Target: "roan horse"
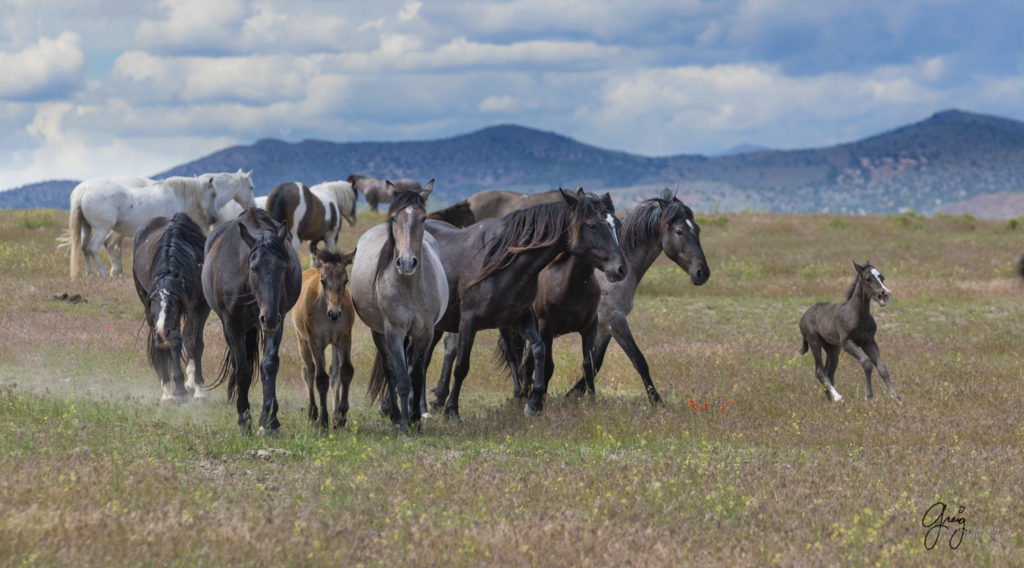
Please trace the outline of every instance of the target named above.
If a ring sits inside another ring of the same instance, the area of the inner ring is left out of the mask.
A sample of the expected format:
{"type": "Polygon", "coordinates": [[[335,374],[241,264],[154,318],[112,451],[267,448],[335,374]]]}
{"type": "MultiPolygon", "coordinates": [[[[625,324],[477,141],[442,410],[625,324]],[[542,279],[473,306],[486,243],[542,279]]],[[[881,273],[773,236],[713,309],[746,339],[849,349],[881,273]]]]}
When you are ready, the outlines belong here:
{"type": "Polygon", "coordinates": [[[356,192],[352,185],[345,181],[334,181],[319,184],[310,188],[299,182],[291,182],[280,184],[271,190],[267,198],[266,209],[275,220],[285,225],[291,235],[292,245],[297,251],[302,241],[310,241],[311,250],[319,242],[323,242],[327,251],[334,252],[342,218],[348,221],[351,227],[356,223],[356,192]]]}
{"type": "Polygon", "coordinates": [[[210,309],[203,295],[201,281],[205,236],[199,226],[183,213],[177,213],[172,218],[158,217],[151,220],[136,231],[133,240],[133,275],[136,291],[143,305],[143,309],[150,332],[147,336],[147,352],[150,363],[156,371],[163,390],[162,401],[188,402],[190,390],[197,401],[206,399],[202,371],[203,333],[210,309]],[[181,368],[183,346],[186,361],[187,383],[181,368]]]}
{"type": "Polygon", "coordinates": [[[360,318],[370,329],[378,351],[368,390],[375,397],[387,393],[393,423],[398,423],[404,432],[420,425],[420,399],[424,391],[427,350],[433,346],[434,327],[446,310],[449,298],[448,284],[434,238],[423,231],[426,215],[425,200],[434,187],[432,179],[423,190],[398,190],[389,182],[390,202],[386,223],[371,228],[359,239],[352,271],[351,288],[354,306],[360,318]]]}
{"type": "Polygon", "coordinates": [[[404,178],[396,180],[386,180],[378,178],[353,174],[346,179],[356,191],[363,193],[370,207],[374,211],[378,211],[378,204],[383,203],[388,203],[390,199],[390,194],[387,187],[388,181],[398,190],[414,190],[418,191],[423,189],[418,181],[412,179],[404,178]]]}
{"type": "Polygon", "coordinates": [[[848,291],[846,301],[841,303],[818,303],[810,307],[801,318],[799,326],[804,340],[799,353],[803,354],[810,350],[815,360],[815,376],[826,388],[826,397],[839,402],[842,398],[834,387],[834,377],[841,348],[860,361],[866,377],[867,399],[873,398],[871,379],[872,367],[877,369],[893,397],[899,402],[900,398],[891,381],[887,368],[881,359],[879,349],[874,338],[877,327],[870,310],[871,300],[877,301],[884,308],[891,297],[891,291],[884,285],[884,276],[868,261],[862,267],[851,260],[856,276],[848,291]],[[824,348],[826,359],[822,364],[821,352],[824,348]]]}
{"type": "Polygon", "coordinates": [[[150,182],[140,186],[124,185],[113,180],[97,179],[82,182],[72,191],[69,218],[70,246],[70,275],[73,280],[81,271],[81,257],[85,260],[86,273],[91,275],[93,263],[100,275],[107,276],[107,271],[98,256],[99,249],[112,230],[120,235],[133,235],[139,226],[155,217],[172,215],[179,212],[185,212],[202,227],[217,221],[216,192],[212,175],[198,178],[173,177],[158,181],[135,178],[150,182]]]}
{"type": "Polygon", "coordinates": [[[297,301],[301,289],[302,273],[298,257],[289,240],[287,230],[262,210],[250,208],[242,215],[217,227],[207,238],[202,276],[204,297],[221,320],[228,349],[219,377],[212,388],[227,380],[229,400],[237,396],[238,423],[243,434],[251,432],[252,423],[248,393],[258,363],[263,393],[263,402],[259,423],[261,431],[275,432],[280,426],[277,416],[276,378],[279,365],[279,350],[284,328],[283,323],[285,315],[297,301]],[[258,358],[262,338],[262,361],[258,358]]]}
{"type": "MultiPolygon", "coordinates": [[[[620,280],[626,273],[625,261],[616,239],[613,221],[604,216],[594,197],[588,196],[581,188],[574,194],[559,190],[560,201],[518,211],[502,218],[485,220],[463,230],[441,221],[428,221],[425,229],[438,240],[451,295],[448,308],[436,331],[459,332],[453,387],[449,398],[448,383],[441,383],[435,390],[434,407],[445,406],[445,415],[451,419],[459,420],[459,395],[462,383],[468,373],[470,354],[477,330],[491,328],[506,330],[514,327],[529,341],[538,367],[545,368],[546,351],[539,335],[531,306],[537,293],[538,273],[558,256],[564,253],[586,257],[613,281],[620,280]]],[[[525,413],[530,416],[541,412],[547,384],[542,373],[537,373],[525,413]]]]}
{"type": "Polygon", "coordinates": [[[347,419],[349,389],[354,372],[351,360],[351,337],[355,315],[348,285],[347,266],[351,264],[355,253],[344,255],[328,251],[320,251],[313,245],[312,254],[320,268],[307,269],[303,274],[302,291],[292,312],[292,316],[302,360],[302,375],[307,388],[308,400],[308,419],[323,429],[328,427],[327,391],[329,387],[333,391],[334,427],[344,427],[347,419]],[[325,350],[329,345],[332,349],[332,361],[329,373],[326,365],[325,350]],[[317,394],[321,403],[318,411],[317,394]]]}

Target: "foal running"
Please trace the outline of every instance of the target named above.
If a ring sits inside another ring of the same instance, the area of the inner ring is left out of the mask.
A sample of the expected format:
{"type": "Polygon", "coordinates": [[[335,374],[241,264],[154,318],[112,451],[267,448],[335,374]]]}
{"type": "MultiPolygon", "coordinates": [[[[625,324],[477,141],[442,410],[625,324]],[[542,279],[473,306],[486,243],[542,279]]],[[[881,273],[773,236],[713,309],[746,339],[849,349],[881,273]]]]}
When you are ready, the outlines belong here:
{"type": "Polygon", "coordinates": [[[834,401],[840,401],[843,397],[834,389],[834,377],[841,348],[858,359],[865,373],[868,400],[873,397],[871,378],[872,366],[876,368],[896,401],[901,400],[892,383],[886,366],[881,360],[879,350],[874,338],[877,327],[874,319],[869,310],[871,300],[877,301],[884,308],[891,296],[891,291],[884,285],[884,276],[869,262],[862,266],[852,262],[856,275],[844,303],[818,303],[809,308],[802,317],[799,326],[804,339],[799,354],[803,354],[810,350],[815,360],[815,373],[817,378],[826,388],[826,395],[834,401]],[[824,348],[827,360],[822,364],[821,352],[824,348]]]}

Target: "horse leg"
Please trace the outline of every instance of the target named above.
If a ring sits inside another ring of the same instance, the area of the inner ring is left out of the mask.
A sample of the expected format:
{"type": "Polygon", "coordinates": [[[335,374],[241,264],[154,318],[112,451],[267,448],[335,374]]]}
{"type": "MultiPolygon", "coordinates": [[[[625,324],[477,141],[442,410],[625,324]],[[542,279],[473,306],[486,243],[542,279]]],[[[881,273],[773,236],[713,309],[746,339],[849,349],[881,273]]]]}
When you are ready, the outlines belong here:
{"type": "Polygon", "coordinates": [[[333,347],[331,374],[332,388],[334,392],[334,409],[333,426],[337,428],[344,427],[347,422],[347,413],[349,409],[349,395],[350,385],[354,374],[354,370],[351,360],[351,339],[344,339],[333,347]]]}
{"type": "Polygon", "coordinates": [[[279,407],[276,395],[276,379],[280,361],[279,350],[284,328],[282,324],[274,333],[264,335],[262,360],[260,364],[261,378],[263,389],[263,402],[260,419],[260,427],[262,432],[272,434],[277,432],[281,427],[277,417],[279,407]]]}
{"type": "Polygon", "coordinates": [[[233,376],[228,380],[233,381],[235,387],[236,407],[238,418],[238,424],[243,435],[251,434],[252,422],[248,395],[252,380],[252,362],[258,351],[258,331],[254,329],[245,330],[241,329],[233,322],[229,320],[223,322],[224,335],[229,351],[228,355],[233,376]]]}
{"type": "Polygon", "coordinates": [[[826,396],[829,400],[836,401],[841,400],[841,397],[835,389],[835,374],[841,353],[841,349],[837,346],[826,344],[822,346],[826,354],[825,361],[826,396]]]}
{"type": "MultiPolygon", "coordinates": [[[[435,400],[430,403],[430,407],[435,410],[445,408],[446,402],[449,396],[452,371],[453,364],[457,354],[459,337],[458,333],[448,332],[445,336],[443,351],[442,366],[438,382],[432,392],[435,396],[435,400]]],[[[437,343],[442,332],[436,333],[433,341],[434,345],[431,349],[432,352],[437,343]]]]}
{"type": "Polygon", "coordinates": [[[412,384],[409,374],[406,359],[404,335],[386,325],[385,332],[378,338],[376,333],[374,337],[379,349],[383,348],[382,354],[387,376],[392,406],[391,404],[392,423],[397,419],[403,433],[409,434],[409,406],[412,384]]]}
{"type": "Polygon", "coordinates": [[[181,367],[182,351],[182,338],[180,334],[176,333],[172,333],[169,339],[170,346],[168,351],[169,355],[167,363],[172,374],[173,382],[173,388],[172,401],[176,403],[184,403],[189,401],[189,394],[185,387],[185,377],[181,367]]]}
{"type": "Polygon", "coordinates": [[[429,328],[410,344],[408,360],[410,364],[411,394],[412,399],[410,403],[410,425],[417,430],[422,430],[421,419],[422,415],[421,411],[423,394],[425,394],[426,348],[432,341],[433,331],[429,328]]]}
{"type": "Polygon", "coordinates": [[[322,342],[317,342],[317,345],[313,346],[312,355],[314,360],[315,378],[315,383],[320,402],[319,417],[313,417],[311,411],[311,420],[316,420],[316,424],[322,429],[328,428],[328,409],[327,400],[330,383],[330,379],[326,365],[325,352],[327,345],[322,342]]]}
{"type": "MultiPolygon", "coordinates": [[[[605,326],[597,325],[593,350],[592,364],[594,375],[600,370],[602,364],[612,337],[610,333],[605,326]]],[[[583,396],[587,391],[588,385],[585,376],[580,378],[572,388],[566,392],[565,396],[583,396]]]]}
{"type": "Polygon", "coordinates": [[[874,363],[865,351],[851,339],[847,338],[843,343],[843,349],[858,360],[864,370],[867,384],[867,398],[873,398],[873,392],[871,386],[871,374],[874,363]]]}
{"type": "Polygon", "coordinates": [[[596,373],[594,362],[594,346],[596,341],[597,331],[597,324],[596,321],[581,332],[582,362],[582,368],[586,384],[587,392],[592,400],[596,396],[596,391],[594,381],[596,373]]]}
{"type": "Polygon", "coordinates": [[[87,274],[91,276],[90,262],[95,265],[98,274],[104,277],[108,275],[105,267],[99,259],[98,252],[107,234],[93,227],[88,240],[83,239],[83,247],[82,251],[85,257],[86,263],[87,274]]]}
{"type": "Polygon", "coordinates": [[[653,383],[647,361],[637,345],[632,335],[627,319],[623,316],[615,319],[610,326],[612,335],[631,361],[635,369],[640,376],[649,400],[651,404],[657,404],[662,400],[653,383]]]}
{"type": "Polygon", "coordinates": [[[298,341],[302,367],[301,373],[307,392],[307,418],[310,424],[316,424],[318,416],[318,412],[315,393],[315,384],[317,368],[314,356],[314,347],[308,339],[299,337],[298,341]]]}
{"type": "Polygon", "coordinates": [[[522,371],[523,345],[518,341],[519,337],[513,328],[501,328],[499,331],[505,346],[504,353],[506,365],[510,373],[513,385],[513,394],[515,398],[522,398],[525,396],[522,371]]]}
{"type": "Polygon", "coordinates": [[[445,406],[445,416],[450,420],[461,423],[461,418],[459,414],[459,397],[463,381],[467,375],[470,367],[470,355],[475,338],[476,331],[475,322],[472,317],[464,317],[460,321],[456,359],[453,370],[454,378],[452,389],[445,406]]]}
{"type": "Polygon", "coordinates": [[[186,317],[184,326],[183,343],[186,355],[186,368],[187,380],[185,384],[186,389],[193,393],[193,399],[197,402],[204,402],[207,398],[204,388],[205,383],[202,373],[202,366],[201,361],[205,346],[203,336],[204,328],[210,312],[210,307],[203,302],[203,306],[195,309],[194,313],[186,317]]]}
{"type": "Polygon", "coordinates": [[[547,388],[548,353],[545,341],[538,330],[536,318],[532,310],[528,310],[519,320],[518,325],[521,334],[530,344],[534,360],[535,369],[533,383],[528,401],[524,408],[524,415],[529,416],[539,415],[543,409],[543,403],[547,388]]]}
{"type": "Polygon", "coordinates": [[[864,346],[865,352],[871,360],[878,372],[882,377],[888,389],[897,402],[902,402],[901,398],[898,394],[891,381],[887,367],[881,360],[878,345],[872,341],[864,346]]]}
{"type": "Polygon", "coordinates": [[[123,236],[115,231],[111,231],[105,240],[103,245],[107,252],[111,265],[110,276],[124,276],[122,261],[123,253],[123,236]]]}

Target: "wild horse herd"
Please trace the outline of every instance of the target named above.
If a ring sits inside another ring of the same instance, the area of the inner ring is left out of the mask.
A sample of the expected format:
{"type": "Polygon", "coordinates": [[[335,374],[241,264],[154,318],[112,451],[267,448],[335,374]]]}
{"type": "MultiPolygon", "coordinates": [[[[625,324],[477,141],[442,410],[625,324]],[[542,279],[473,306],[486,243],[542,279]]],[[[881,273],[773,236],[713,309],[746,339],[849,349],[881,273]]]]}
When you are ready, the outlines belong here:
{"type": "MultiPolygon", "coordinates": [[[[163,399],[178,402],[206,398],[205,390],[226,382],[229,400],[235,399],[239,426],[244,434],[254,428],[248,393],[255,375],[262,383],[263,399],[257,427],[266,433],[280,429],[276,385],[285,316],[291,310],[308,396],[308,421],[322,428],[346,425],[352,376],[351,339],[356,317],[370,329],[377,354],[368,380],[370,393],[403,431],[419,428],[428,408],[441,409],[449,420],[460,420],[459,400],[478,330],[499,329],[499,349],[512,378],[514,396],[526,399],[524,413],[541,414],[553,370],[552,343],[555,336],[578,332],[582,347],[582,376],[566,395],[595,396],[595,378],[613,337],[635,366],[651,404],[662,400],[627,321],[641,278],[662,253],[686,272],[694,286],[706,283],[710,275],[693,212],[669,190],[642,202],[619,219],[610,196],[558,189],[534,195],[494,190],[480,192],[448,208],[428,213],[426,203],[434,184],[356,176],[310,187],[296,181],[277,185],[263,202],[253,198],[252,171],[157,179],[123,177],[85,181],[72,192],[69,220],[72,279],[82,272],[107,274],[96,252],[106,246],[113,275],[121,271],[121,237],[133,235],[133,277],[149,328],[146,351],[163,387],[163,399]],[[202,375],[203,332],[211,308],[220,319],[228,351],[218,377],[208,388],[202,375]],[[335,249],[343,219],[354,226],[359,193],[373,208],[387,203],[386,221],[365,231],[350,254],[335,249]],[[434,349],[445,335],[441,376],[429,402],[425,374],[434,349]],[[303,272],[297,250],[308,240],[312,267],[303,272]]],[[[833,385],[840,350],[846,350],[862,364],[871,398],[871,371],[876,368],[894,397],[899,400],[874,339],[876,327],[869,310],[871,300],[885,306],[891,294],[877,268],[853,263],[856,276],[843,303],[813,305],[800,321],[804,352],[812,351],[816,375],[831,400],[841,400],[833,385]]]]}

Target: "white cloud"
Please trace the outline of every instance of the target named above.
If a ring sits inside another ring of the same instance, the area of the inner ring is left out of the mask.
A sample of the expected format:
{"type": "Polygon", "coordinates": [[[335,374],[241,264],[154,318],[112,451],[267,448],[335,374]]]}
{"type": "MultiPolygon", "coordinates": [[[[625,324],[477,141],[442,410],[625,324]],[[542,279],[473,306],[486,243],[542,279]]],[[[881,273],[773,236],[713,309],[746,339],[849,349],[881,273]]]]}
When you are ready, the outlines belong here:
{"type": "Polygon", "coordinates": [[[507,113],[520,111],[523,107],[519,100],[513,97],[505,95],[497,96],[491,96],[487,97],[480,102],[477,109],[483,112],[494,113],[507,113]]]}
{"type": "Polygon", "coordinates": [[[56,38],[41,37],[36,43],[16,53],[0,52],[0,98],[15,100],[48,99],[60,96],[66,96],[80,81],[84,66],[85,58],[81,45],[81,37],[75,32],[64,32],[56,38]]]}
{"type": "Polygon", "coordinates": [[[409,1],[403,5],[398,14],[398,22],[408,22],[417,19],[419,16],[419,12],[424,4],[420,1],[409,1]]]}

